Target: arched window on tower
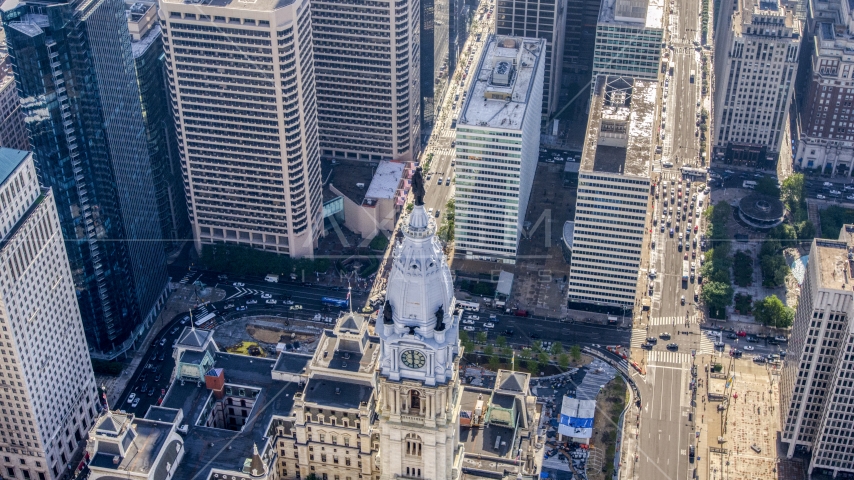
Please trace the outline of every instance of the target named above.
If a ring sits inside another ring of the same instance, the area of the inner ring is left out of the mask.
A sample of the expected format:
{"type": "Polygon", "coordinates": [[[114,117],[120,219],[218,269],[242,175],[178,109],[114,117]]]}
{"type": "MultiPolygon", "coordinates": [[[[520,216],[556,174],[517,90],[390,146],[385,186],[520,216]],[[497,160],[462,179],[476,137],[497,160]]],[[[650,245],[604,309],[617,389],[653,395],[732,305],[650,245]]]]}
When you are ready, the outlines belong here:
{"type": "Polygon", "coordinates": [[[412,456],[416,456],[420,457],[422,454],[422,442],[421,438],[417,434],[409,433],[405,438],[405,449],[406,455],[412,456]]]}
{"type": "Polygon", "coordinates": [[[416,390],[411,390],[409,393],[409,407],[410,413],[419,413],[421,409],[421,405],[420,392],[416,390]]]}

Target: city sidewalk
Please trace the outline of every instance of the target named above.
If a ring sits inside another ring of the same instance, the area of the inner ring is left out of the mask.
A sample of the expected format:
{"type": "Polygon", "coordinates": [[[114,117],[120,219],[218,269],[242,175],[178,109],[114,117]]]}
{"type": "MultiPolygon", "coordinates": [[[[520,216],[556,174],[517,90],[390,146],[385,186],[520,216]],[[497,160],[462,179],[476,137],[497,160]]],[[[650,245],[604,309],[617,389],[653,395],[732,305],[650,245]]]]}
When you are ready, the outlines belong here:
{"type": "Polygon", "coordinates": [[[174,283],[169,286],[175,288],[168,298],[165,306],[152,327],[138,345],[130,361],[119,376],[96,375],[96,382],[98,386],[106,386],[108,401],[112,409],[118,409],[123,406],[119,403],[125,389],[131,380],[138,367],[145,357],[152,342],[161,334],[161,330],[177,315],[189,312],[189,310],[204,302],[214,302],[222,300],[226,295],[225,290],[206,288],[196,296],[196,287],[192,285],[174,283]]]}
{"type": "Polygon", "coordinates": [[[780,433],[779,414],[780,395],[779,390],[779,373],[767,365],[758,365],[746,359],[739,359],[732,362],[729,357],[716,358],[709,355],[699,355],[697,359],[698,375],[695,416],[697,441],[695,465],[698,479],[739,478],[773,478],[779,480],[798,480],[802,478],[798,473],[801,469],[778,454],[778,438],[780,433]],[[725,366],[720,373],[725,379],[734,373],[731,385],[725,392],[726,399],[722,402],[711,402],[707,400],[709,382],[712,378],[710,370],[717,360],[725,366]]]}

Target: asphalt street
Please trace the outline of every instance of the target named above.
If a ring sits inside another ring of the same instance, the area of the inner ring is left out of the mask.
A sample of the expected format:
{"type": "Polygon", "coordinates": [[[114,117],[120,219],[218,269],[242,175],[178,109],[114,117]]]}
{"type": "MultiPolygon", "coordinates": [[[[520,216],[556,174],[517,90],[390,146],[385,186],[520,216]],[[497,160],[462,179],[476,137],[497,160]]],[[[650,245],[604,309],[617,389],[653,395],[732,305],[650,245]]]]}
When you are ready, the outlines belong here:
{"type": "Polygon", "coordinates": [[[689,423],[691,350],[697,351],[710,341],[702,341],[693,302],[700,262],[699,238],[695,248],[692,241],[702,231],[702,224],[695,233],[693,227],[701,220],[695,209],[703,207],[690,197],[697,195],[701,200],[700,182],[686,184],[680,172],[682,167],[704,167],[699,155],[698,125],[700,109],[701,69],[699,47],[700,2],[696,0],[674,0],[665,4],[670,7],[668,57],[663,60],[674,67],[665,74],[662,96],[662,154],[656,159],[653,170],[661,173],[657,194],[655,212],[657,223],[653,228],[654,247],[650,259],[650,268],[657,271],[650,284],[653,288],[650,316],[646,329],[636,331],[634,337],[659,336],[667,331],[672,337],[660,339],[651,351],[645,351],[642,363],[647,373],[639,386],[643,398],[638,439],[637,460],[631,468],[631,477],[637,479],[691,479],[692,469],[686,452],[693,441],[693,428],[689,423]],[[683,283],[683,264],[695,261],[695,278],[683,283]],[[668,182],[667,193],[662,188],[663,180],[668,182]],[[677,343],[677,348],[668,348],[667,343],[677,343]],[[691,241],[684,237],[690,231],[691,241]]]}

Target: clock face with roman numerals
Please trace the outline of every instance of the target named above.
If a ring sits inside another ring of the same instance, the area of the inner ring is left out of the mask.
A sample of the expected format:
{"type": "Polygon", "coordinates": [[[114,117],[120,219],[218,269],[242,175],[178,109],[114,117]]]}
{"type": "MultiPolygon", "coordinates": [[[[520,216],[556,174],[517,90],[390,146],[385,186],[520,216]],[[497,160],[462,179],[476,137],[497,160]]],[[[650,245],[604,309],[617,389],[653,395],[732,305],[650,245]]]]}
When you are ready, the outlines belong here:
{"type": "Polygon", "coordinates": [[[416,369],[422,368],[426,362],[426,358],[424,354],[416,350],[404,350],[401,355],[401,360],[404,365],[409,368],[416,369]]]}

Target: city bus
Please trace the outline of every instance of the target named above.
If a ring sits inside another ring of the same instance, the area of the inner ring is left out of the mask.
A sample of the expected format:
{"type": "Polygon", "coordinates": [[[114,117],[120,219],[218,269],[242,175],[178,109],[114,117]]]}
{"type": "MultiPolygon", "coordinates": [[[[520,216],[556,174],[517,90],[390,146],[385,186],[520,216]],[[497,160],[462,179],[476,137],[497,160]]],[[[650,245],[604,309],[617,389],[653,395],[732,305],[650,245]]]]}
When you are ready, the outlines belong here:
{"type": "Polygon", "coordinates": [[[480,304],[475,302],[458,301],[456,305],[457,307],[465,310],[474,312],[478,312],[480,308],[480,304]]]}
{"type": "Polygon", "coordinates": [[[321,301],[323,305],[328,305],[333,306],[345,308],[349,305],[348,301],[345,299],[339,299],[328,297],[322,297],[321,301]]]}

